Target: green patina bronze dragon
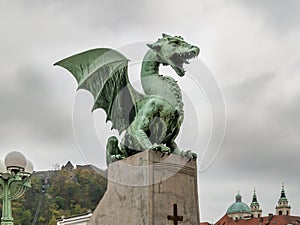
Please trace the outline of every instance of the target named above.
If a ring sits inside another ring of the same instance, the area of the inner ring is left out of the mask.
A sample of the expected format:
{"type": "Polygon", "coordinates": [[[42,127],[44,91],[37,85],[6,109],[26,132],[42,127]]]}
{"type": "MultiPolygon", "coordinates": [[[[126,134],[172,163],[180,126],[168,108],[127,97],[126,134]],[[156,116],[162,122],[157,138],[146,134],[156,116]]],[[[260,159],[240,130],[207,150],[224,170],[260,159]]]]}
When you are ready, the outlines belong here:
{"type": "Polygon", "coordinates": [[[128,59],[120,53],[114,50],[106,48],[100,48],[91,50],[71,56],[54,64],[69,70],[78,82],[78,89],[85,89],[92,93],[94,100],[93,110],[100,108],[104,109],[107,115],[107,120],[112,121],[112,128],[116,129],[121,133],[125,131],[122,139],[119,144],[118,139],[114,136],[109,138],[106,146],[107,162],[108,165],[115,161],[132,155],[142,151],[151,149],[162,152],[164,154],[179,154],[190,159],[196,159],[197,155],[190,151],[180,151],[175,141],[180,129],[184,115],[182,97],[181,91],[177,83],[172,77],[159,75],[159,69],[160,65],[170,65],[180,77],[186,75],[182,64],[187,64],[189,59],[196,57],[199,53],[199,48],[189,44],[180,36],[172,36],[163,34],[161,39],[152,44],[146,44],[149,48],[143,59],[141,71],[141,80],[144,94],[137,92],[130,83],[127,72],[128,64],[128,59]]]}

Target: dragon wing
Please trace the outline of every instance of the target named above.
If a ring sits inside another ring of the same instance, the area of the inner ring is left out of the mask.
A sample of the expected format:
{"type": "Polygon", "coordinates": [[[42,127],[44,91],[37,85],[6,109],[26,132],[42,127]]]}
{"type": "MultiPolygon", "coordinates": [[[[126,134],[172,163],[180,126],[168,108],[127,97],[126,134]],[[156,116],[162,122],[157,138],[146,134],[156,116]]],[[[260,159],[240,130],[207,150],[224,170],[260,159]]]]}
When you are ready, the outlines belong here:
{"type": "Polygon", "coordinates": [[[102,107],[107,115],[106,121],[112,121],[112,128],[117,129],[120,133],[126,129],[132,122],[136,114],[136,104],[143,96],[134,89],[129,82],[127,70],[128,66],[128,59],[120,53],[114,50],[106,48],[99,48],[86,51],[66,58],[54,64],[62,67],[70,71],[77,81],[78,83],[78,89],[87,89],[94,97],[94,103],[92,111],[102,107]]]}

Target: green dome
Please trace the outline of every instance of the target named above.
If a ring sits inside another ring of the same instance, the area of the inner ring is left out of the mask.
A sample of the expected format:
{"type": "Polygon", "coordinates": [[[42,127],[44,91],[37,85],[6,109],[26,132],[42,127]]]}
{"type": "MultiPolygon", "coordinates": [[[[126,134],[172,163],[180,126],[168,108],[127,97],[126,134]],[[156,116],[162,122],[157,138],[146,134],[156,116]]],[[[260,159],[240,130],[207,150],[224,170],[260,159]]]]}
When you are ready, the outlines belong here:
{"type": "Polygon", "coordinates": [[[236,194],[236,202],[229,206],[229,208],[227,210],[227,214],[238,213],[251,213],[251,211],[250,207],[246,204],[242,202],[242,197],[239,193],[237,196],[236,194]]]}

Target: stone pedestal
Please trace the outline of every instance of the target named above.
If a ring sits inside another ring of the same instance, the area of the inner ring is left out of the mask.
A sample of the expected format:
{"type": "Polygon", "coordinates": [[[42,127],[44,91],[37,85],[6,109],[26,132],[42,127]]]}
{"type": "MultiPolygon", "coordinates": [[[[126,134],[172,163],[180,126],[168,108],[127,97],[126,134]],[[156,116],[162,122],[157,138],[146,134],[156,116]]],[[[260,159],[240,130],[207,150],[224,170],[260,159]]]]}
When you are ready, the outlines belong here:
{"type": "Polygon", "coordinates": [[[191,160],[189,163],[187,159],[177,155],[173,155],[161,157],[161,153],[149,150],[111,164],[108,171],[108,187],[107,191],[95,210],[88,224],[89,225],[171,225],[175,224],[182,225],[199,225],[198,193],[197,188],[197,174],[196,161],[191,160]]]}

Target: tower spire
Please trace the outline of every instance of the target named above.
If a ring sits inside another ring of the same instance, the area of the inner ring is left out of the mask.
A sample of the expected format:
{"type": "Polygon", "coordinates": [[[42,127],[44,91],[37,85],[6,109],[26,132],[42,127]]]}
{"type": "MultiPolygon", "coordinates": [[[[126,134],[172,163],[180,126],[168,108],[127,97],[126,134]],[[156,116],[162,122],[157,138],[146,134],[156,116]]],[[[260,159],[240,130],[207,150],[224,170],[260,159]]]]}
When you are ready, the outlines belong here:
{"type": "Polygon", "coordinates": [[[291,207],[288,203],[288,202],[285,191],[284,184],[285,183],[282,183],[282,187],[280,197],[278,201],[278,203],[275,209],[276,209],[276,215],[290,215],[290,211],[291,207]]]}
{"type": "Polygon", "coordinates": [[[281,194],[280,198],[286,198],[284,187],[284,183],[282,183],[282,187],[281,194]]]}
{"type": "Polygon", "coordinates": [[[251,213],[254,218],[258,218],[261,217],[262,213],[262,209],[260,209],[260,206],[257,200],[257,198],[255,189],[254,187],[254,191],[251,204],[250,203],[251,213]]]}
{"type": "Polygon", "coordinates": [[[252,202],[257,202],[257,198],[255,189],[254,187],[253,199],[252,197],[252,202]]]}

